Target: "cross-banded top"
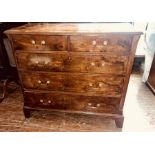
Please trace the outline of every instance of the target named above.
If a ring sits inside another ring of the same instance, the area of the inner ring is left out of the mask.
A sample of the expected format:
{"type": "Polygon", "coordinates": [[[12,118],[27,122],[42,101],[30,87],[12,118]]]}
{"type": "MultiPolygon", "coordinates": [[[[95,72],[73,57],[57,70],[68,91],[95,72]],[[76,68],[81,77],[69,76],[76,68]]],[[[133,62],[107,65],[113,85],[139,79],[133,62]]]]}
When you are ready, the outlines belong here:
{"type": "Polygon", "coordinates": [[[141,34],[143,33],[135,29],[133,25],[126,23],[87,23],[30,23],[25,25],[10,29],[4,32],[7,34],[50,34],[61,35],[66,34],[71,35],[83,33],[95,34],[108,33],[120,33],[137,34],[141,34]]]}

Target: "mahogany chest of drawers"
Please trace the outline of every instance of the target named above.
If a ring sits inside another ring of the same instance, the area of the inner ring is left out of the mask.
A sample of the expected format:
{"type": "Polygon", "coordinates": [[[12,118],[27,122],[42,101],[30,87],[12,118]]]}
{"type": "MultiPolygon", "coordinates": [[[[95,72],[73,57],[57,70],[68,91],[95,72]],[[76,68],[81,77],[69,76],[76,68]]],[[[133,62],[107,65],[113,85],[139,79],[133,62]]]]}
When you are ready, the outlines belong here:
{"type": "Polygon", "coordinates": [[[24,98],[24,111],[25,117],[29,117],[32,110],[46,110],[97,115],[102,115],[114,119],[118,128],[123,126],[123,107],[128,84],[137,45],[141,33],[134,30],[125,24],[121,28],[116,24],[106,24],[100,23],[96,24],[88,23],[90,24],[64,23],[58,24],[40,23],[35,24],[33,23],[8,30],[5,32],[8,36],[11,42],[22,87],[24,98]]]}

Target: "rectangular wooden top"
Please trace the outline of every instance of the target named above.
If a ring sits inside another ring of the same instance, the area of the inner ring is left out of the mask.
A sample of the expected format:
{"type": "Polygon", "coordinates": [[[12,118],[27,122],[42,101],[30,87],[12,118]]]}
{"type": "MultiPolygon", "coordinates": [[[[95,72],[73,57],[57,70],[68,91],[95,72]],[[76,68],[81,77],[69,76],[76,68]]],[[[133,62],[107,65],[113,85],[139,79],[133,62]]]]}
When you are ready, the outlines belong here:
{"type": "Polygon", "coordinates": [[[87,23],[30,23],[25,25],[10,29],[6,31],[5,30],[5,34],[45,34],[66,35],[64,34],[70,35],[88,33],[94,34],[109,33],[124,33],[139,34],[139,35],[143,33],[141,32],[136,30],[133,25],[126,23],[87,23]]]}

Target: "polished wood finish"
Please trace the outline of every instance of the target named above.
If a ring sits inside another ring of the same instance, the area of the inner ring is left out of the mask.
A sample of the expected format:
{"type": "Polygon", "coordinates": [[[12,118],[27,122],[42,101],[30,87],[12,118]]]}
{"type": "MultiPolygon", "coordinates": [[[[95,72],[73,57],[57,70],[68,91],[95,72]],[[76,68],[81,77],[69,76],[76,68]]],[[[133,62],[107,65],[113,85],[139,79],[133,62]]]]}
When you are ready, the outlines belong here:
{"type": "Polygon", "coordinates": [[[130,77],[131,71],[132,73],[132,68],[134,61],[134,57],[137,46],[140,36],[136,35],[135,35],[133,39],[130,53],[129,60],[127,66],[127,75],[124,82],[124,86],[123,88],[121,100],[119,110],[122,111],[123,114],[123,108],[125,100],[127,90],[130,77]]]}
{"type": "Polygon", "coordinates": [[[123,107],[129,79],[137,43],[141,33],[125,27],[125,26],[120,30],[118,26],[114,24],[111,32],[107,24],[30,24],[17,28],[6,31],[6,33],[10,39],[14,52],[22,86],[24,97],[24,112],[26,117],[30,116],[29,110],[40,110],[44,109],[53,111],[53,110],[72,113],[82,113],[96,115],[101,115],[114,119],[118,127],[122,127],[124,118],[123,115],[123,107]]]}
{"type": "Polygon", "coordinates": [[[85,112],[85,113],[89,112],[94,113],[107,113],[118,114],[118,108],[120,100],[120,98],[110,97],[106,97],[98,96],[98,97],[79,94],[81,95],[79,95],[71,93],[63,93],[59,92],[45,93],[46,92],[39,93],[25,92],[25,106],[26,106],[34,108],[49,108],[54,110],[55,109],[71,111],[85,112]]]}
{"type": "Polygon", "coordinates": [[[31,52],[18,51],[16,54],[17,62],[20,70],[44,71],[59,72],[81,72],[85,73],[89,72],[94,73],[107,73],[119,75],[124,75],[126,74],[126,70],[128,58],[126,56],[122,56],[102,55],[93,54],[79,53],[69,53],[66,51],[60,52],[54,51],[55,52],[48,51],[40,52],[31,52]]]}
{"type": "Polygon", "coordinates": [[[155,54],[153,60],[150,71],[148,78],[147,83],[149,87],[155,95],[155,54]]]}
{"type": "Polygon", "coordinates": [[[47,50],[58,51],[62,51],[66,50],[67,46],[67,37],[65,36],[51,36],[41,35],[43,36],[37,35],[14,35],[12,36],[14,48],[16,50],[47,50]]]}
{"type": "Polygon", "coordinates": [[[126,35],[120,36],[116,34],[103,34],[102,36],[98,35],[97,37],[96,35],[90,36],[71,36],[70,39],[71,45],[71,49],[72,51],[89,52],[97,52],[106,53],[110,53],[115,55],[116,54],[128,54],[129,51],[131,47],[132,36],[126,35]]]}
{"type": "Polygon", "coordinates": [[[86,93],[105,95],[115,96],[119,95],[120,97],[124,81],[124,77],[106,75],[98,74],[93,74],[73,73],[58,73],[34,72],[36,73],[30,72],[21,72],[21,78],[23,83],[23,87],[26,89],[42,90],[57,91],[73,92],[86,93]]]}
{"type": "Polygon", "coordinates": [[[123,34],[136,35],[142,34],[143,33],[139,31],[135,29],[134,29],[132,25],[124,23],[120,24],[97,23],[58,23],[60,24],[56,23],[30,23],[22,26],[11,29],[5,32],[8,34],[15,35],[13,34],[18,34],[22,35],[26,34],[33,35],[31,34],[47,35],[74,35],[97,34],[115,34],[119,35],[123,34]]]}

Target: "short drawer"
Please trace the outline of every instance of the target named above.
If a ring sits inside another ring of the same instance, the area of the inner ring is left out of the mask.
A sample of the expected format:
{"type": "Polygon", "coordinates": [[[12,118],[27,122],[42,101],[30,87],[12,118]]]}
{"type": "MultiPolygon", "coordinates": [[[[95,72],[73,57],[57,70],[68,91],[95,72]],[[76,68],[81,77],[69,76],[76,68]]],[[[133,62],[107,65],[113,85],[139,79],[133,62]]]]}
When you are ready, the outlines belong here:
{"type": "Polygon", "coordinates": [[[57,36],[41,35],[12,35],[13,45],[15,50],[47,50],[58,51],[62,51],[67,50],[67,37],[65,36],[57,36]]]}
{"type": "Polygon", "coordinates": [[[105,97],[99,96],[98,97],[94,96],[78,95],[69,93],[59,93],[55,92],[51,93],[44,93],[46,92],[41,93],[37,93],[33,92],[34,93],[29,92],[25,92],[24,94],[25,104],[23,105],[27,106],[36,108],[36,107],[52,109],[76,111],[85,112],[107,113],[118,113],[120,98],[109,97],[105,97]]]}
{"type": "Polygon", "coordinates": [[[36,71],[45,71],[64,72],[82,72],[101,73],[121,74],[126,74],[126,68],[128,60],[128,58],[124,56],[119,56],[93,55],[79,54],[64,52],[48,52],[44,53],[22,52],[20,51],[16,53],[16,57],[18,65],[20,69],[36,71]]]}
{"type": "Polygon", "coordinates": [[[49,73],[41,72],[43,73],[35,72],[21,72],[22,81],[24,88],[28,89],[41,90],[60,91],[70,92],[87,93],[95,94],[110,95],[120,95],[121,93],[124,81],[124,78],[120,76],[114,76],[98,74],[93,74],[67,73],[49,73]]]}
{"type": "Polygon", "coordinates": [[[131,36],[125,35],[114,35],[103,34],[105,35],[95,36],[71,36],[70,39],[70,43],[71,51],[77,52],[99,52],[106,53],[119,54],[128,54],[131,48],[132,38],[131,36]]]}

